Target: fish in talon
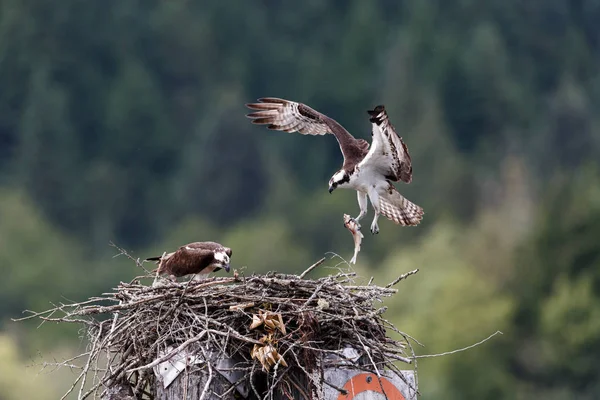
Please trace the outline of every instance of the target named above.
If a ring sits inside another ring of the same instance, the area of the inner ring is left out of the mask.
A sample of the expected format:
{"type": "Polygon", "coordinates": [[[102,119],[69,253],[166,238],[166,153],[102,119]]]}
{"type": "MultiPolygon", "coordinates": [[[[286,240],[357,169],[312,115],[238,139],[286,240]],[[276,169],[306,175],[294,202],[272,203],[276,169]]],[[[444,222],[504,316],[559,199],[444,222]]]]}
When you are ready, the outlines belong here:
{"type": "Polygon", "coordinates": [[[362,240],[364,236],[360,230],[360,226],[359,225],[354,218],[347,214],[344,214],[344,225],[351,233],[353,237],[354,241],[354,254],[350,262],[352,264],[356,264],[356,260],[359,252],[362,240]]]}

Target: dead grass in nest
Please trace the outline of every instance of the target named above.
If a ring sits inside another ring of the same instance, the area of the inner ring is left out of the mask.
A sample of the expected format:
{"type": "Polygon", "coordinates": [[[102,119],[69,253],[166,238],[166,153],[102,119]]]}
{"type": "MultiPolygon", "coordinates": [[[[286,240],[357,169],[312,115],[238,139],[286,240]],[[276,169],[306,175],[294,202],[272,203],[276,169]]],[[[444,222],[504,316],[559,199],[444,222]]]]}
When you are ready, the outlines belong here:
{"type": "Polygon", "coordinates": [[[335,358],[344,361],[343,349],[350,347],[361,353],[363,362],[346,365],[379,375],[384,370],[399,372],[398,363],[411,363],[415,358],[409,337],[383,317],[387,307],[380,306],[383,299],[396,293],[395,285],[418,270],[408,272],[384,287],[372,284],[358,285],[355,272],[336,267],[337,273],[317,279],[307,279],[306,275],[326,259],[322,259],[300,275],[275,274],[223,277],[212,277],[202,281],[176,282],[167,281],[157,288],[141,284],[140,280],[153,277],[147,274],[128,283],[121,283],[113,291],[80,303],[64,304],[43,312],[34,313],[22,319],[40,318],[45,321],[82,324],[89,342],[85,352],[61,364],[81,370],[68,393],[78,390],[78,399],[100,396],[116,382],[125,382],[132,390],[136,398],[153,398],[156,377],[152,368],[185,350],[208,350],[223,358],[236,357],[244,362],[238,364],[257,398],[272,398],[275,391],[289,393],[289,388],[298,386],[298,373],[310,387],[326,384],[315,371],[321,366],[322,360],[335,358]],[[267,381],[268,393],[259,394],[253,380],[259,374],[267,381]],[[403,340],[392,339],[385,333],[389,330],[398,333],[403,340]]]}

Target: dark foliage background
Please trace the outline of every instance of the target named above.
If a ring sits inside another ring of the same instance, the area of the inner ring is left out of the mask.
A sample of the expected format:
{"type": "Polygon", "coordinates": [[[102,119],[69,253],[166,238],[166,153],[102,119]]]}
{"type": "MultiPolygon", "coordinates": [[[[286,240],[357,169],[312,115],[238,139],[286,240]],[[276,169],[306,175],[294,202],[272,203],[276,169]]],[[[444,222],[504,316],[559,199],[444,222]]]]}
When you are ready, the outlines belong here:
{"type": "Polygon", "coordinates": [[[54,302],[86,298],[138,273],[106,244],[112,240],[142,258],[194,240],[218,240],[235,249],[234,263],[248,271],[300,271],[330,250],[350,258],[353,243],[341,224],[342,213],[358,213],[355,195],[347,190],[327,194],[327,180],[342,162],[334,137],[308,137],[268,131],[248,124],[243,104],[266,95],[303,101],[337,119],[356,136],[370,138],[366,109],[383,102],[413,154],[414,181],[398,188],[427,211],[421,226],[405,230],[383,221],[381,235],[366,237],[356,271],[381,281],[416,267],[422,270],[390,304],[390,318],[428,346],[421,353],[444,351],[469,344],[499,329],[506,335],[467,353],[420,362],[420,385],[425,398],[502,398],[591,399],[600,396],[600,371],[595,356],[600,348],[600,176],[598,166],[600,155],[600,0],[468,0],[283,2],[276,0],[244,2],[158,0],[0,0],[0,273],[0,357],[0,398],[53,398],[73,380],[68,372],[33,377],[35,353],[68,355],[79,343],[75,332],[8,322],[26,308],[43,308],[54,302]]]}

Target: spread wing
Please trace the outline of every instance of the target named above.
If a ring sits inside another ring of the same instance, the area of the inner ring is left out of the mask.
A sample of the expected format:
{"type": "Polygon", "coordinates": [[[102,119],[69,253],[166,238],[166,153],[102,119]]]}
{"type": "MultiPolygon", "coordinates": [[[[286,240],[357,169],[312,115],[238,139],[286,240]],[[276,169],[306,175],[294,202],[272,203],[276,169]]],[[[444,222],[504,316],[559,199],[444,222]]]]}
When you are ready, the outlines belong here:
{"type": "Polygon", "coordinates": [[[383,105],[379,105],[373,110],[368,111],[372,125],[372,129],[373,143],[369,152],[361,163],[364,166],[370,166],[385,176],[386,179],[393,181],[402,181],[409,184],[412,180],[412,171],[411,158],[407,148],[401,137],[397,134],[394,127],[390,122],[386,111],[383,105]]]}
{"type": "Polygon", "coordinates": [[[277,98],[259,98],[259,103],[250,103],[245,105],[254,111],[246,116],[252,119],[252,124],[266,124],[268,129],[290,132],[297,132],[307,135],[323,135],[330,133],[336,137],[345,160],[344,164],[357,164],[368,152],[369,144],[364,140],[355,138],[335,120],[319,112],[304,104],[277,98]]]}
{"type": "Polygon", "coordinates": [[[299,132],[303,134],[316,135],[324,135],[331,131],[324,115],[309,107],[304,104],[276,98],[260,98],[258,103],[250,103],[245,105],[249,108],[256,111],[246,116],[252,119],[252,124],[268,124],[268,129],[290,132],[299,132]]]}

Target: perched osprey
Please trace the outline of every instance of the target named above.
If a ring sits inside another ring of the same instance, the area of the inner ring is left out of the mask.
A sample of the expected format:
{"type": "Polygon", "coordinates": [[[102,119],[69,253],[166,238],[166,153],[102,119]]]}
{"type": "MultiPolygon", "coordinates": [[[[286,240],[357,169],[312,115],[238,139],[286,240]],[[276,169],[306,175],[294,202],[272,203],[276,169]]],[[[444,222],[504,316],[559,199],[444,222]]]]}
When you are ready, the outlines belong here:
{"type": "Polygon", "coordinates": [[[230,258],[232,254],[231,249],[214,242],[194,242],[180,247],[177,251],[170,253],[164,253],[163,256],[147,258],[146,261],[156,261],[158,265],[157,274],[167,274],[171,276],[179,277],[191,274],[201,274],[205,275],[222,268],[229,272],[230,268],[230,258]]]}
{"type": "Polygon", "coordinates": [[[382,104],[368,111],[372,125],[372,147],[364,139],[356,139],[336,121],[304,104],[277,98],[261,98],[258,103],[245,104],[249,109],[258,110],[247,115],[254,124],[268,124],[267,129],[313,135],[333,134],[338,141],[344,160],[342,168],[333,175],[329,182],[329,193],[339,187],[357,190],[360,213],[354,220],[358,222],[367,213],[367,195],[376,213],[371,226],[371,231],[374,235],[379,232],[378,221],[379,213],[398,224],[412,226],[419,224],[423,214],[423,209],[404,198],[391,183],[399,181],[410,183],[412,179],[411,159],[406,146],[389,121],[388,116],[382,104]]]}

